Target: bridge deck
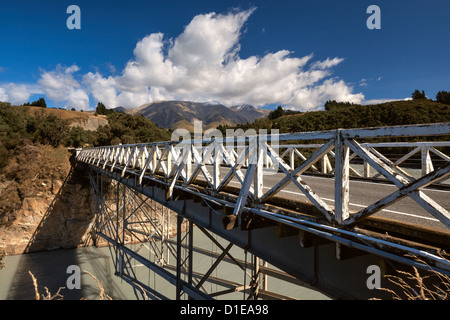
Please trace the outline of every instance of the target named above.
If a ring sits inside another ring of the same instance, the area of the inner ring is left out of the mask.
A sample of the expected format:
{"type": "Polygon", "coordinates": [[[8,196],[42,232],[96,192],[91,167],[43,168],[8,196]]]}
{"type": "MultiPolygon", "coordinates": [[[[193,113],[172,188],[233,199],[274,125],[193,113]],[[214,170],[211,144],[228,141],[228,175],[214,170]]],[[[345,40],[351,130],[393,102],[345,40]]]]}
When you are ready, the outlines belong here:
{"type": "MultiPolygon", "coordinates": [[[[315,145],[309,157],[304,157],[298,150],[291,148],[291,159],[296,154],[301,156],[302,162],[289,165],[283,160],[283,156],[269,146],[266,139],[249,139],[242,153],[235,153],[235,158],[217,141],[204,142],[200,152],[193,143],[183,143],[177,147],[174,143],[104,147],[79,152],[77,158],[97,174],[113,179],[178,213],[181,219],[186,219],[216,234],[280,268],[306,283],[339,298],[374,296],[365,283],[367,265],[379,265],[380,258],[396,265],[392,270],[409,266],[450,274],[450,263],[440,255],[449,251],[450,201],[448,186],[432,187],[450,176],[450,158],[426,143],[418,147],[422,152],[422,175],[415,179],[397,165],[415,152],[417,148],[395,162],[385,158],[370,146],[358,143],[355,139],[389,136],[394,133],[399,136],[450,134],[450,124],[400,128],[379,128],[363,131],[353,130],[289,135],[289,139],[329,139],[326,143],[315,145]],[[387,181],[376,182],[371,178],[367,180],[350,177],[350,159],[356,155],[386,177],[387,181]],[[432,150],[444,161],[436,170],[429,159],[432,150]],[[266,175],[270,168],[264,166],[267,159],[278,165],[278,170],[266,175]],[[306,173],[312,170],[317,172],[315,165],[320,162],[323,176],[306,173]],[[327,156],[331,152],[334,158],[334,170],[327,156]],[[406,254],[417,256],[426,262],[419,262],[406,254]],[[352,256],[351,263],[346,260],[346,256],[352,256]]],[[[183,283],[183,289],[194,295],[205,296],[183,283]]],[[[122,248],[123,254],[136,255],[122,248]]],[[[118,240],[109,239],[116,244],[118,240]]]]}

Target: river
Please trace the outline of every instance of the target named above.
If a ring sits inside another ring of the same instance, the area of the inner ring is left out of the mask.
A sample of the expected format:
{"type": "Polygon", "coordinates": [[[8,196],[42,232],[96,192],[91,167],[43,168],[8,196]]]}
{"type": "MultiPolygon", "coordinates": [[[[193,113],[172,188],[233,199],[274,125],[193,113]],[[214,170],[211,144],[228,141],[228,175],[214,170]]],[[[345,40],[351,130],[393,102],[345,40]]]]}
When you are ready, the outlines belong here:
{"type": "MultiPolygon", "coordinates": [[[[89,274],[82,272],[86,270],[95,276],[103,285],[105,293],[115,300],[136,300],[137,297],[131,285],[114,275],[114,267],[109,247],[85,247],[73,249],[61,249],[41,252],[7,256],[3,259],[5,266],[0,272],[0,300],[35,300],[35,291],[29,270],[37,280],[39,293],[45,294],[45,286],[53,296],[60,287],[66,287],[59,292],[65,300],[77,300],[81,299],[98,300],[100,291],[95,280],[89,274]],[[68,267],[73,265],[78,266],[81,271],[81,284],[80,289],[68,289],[67,281],[73,273],[68,271],[68,267]]],[[[302,300],[329,300],[326,296],[312,290],[269,277],[269,290],[302,300]]],[[[175,299],[175,287],[145,267],[138,265],[134,268],[138,275],[138,279],[171,299],[175,299]]],[[[211,276],[218,276],[224,279],[244,283],[244,273],[233,264],[228,264],[223,260],[211,276]]],[[[205,272],[214,261],[212,257],[197,253],[194,257],[194,267],[195,271],[205,272]]],[[[235,292],[220,299],[244,299],[243,292],[235,292]]],[[[236,247],[230,252],[239,259],[243,258],[243,251],[236,247]]],[[[214,292],[216,284],[206,282],[204,288],[209,292],[214,292]]],[[[200,239],[204,248],[217,250],[211,246],[211,242],[206,243],[204,239],[200,239]]],[[[171,264],[176,260],[171,258],[171,264]]],[[[149,260],[155,259],[149,256],[149,260]]]]}

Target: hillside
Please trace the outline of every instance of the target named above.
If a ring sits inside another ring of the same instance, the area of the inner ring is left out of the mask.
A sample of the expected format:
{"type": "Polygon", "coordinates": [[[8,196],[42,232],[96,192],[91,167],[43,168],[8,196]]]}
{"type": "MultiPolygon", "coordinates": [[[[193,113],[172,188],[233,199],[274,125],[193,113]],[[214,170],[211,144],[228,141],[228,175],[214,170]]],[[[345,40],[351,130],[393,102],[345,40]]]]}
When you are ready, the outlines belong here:
{"type": "Polygon", "coordinates": [[[341,128],[360,128],[417,124],[446,122],[450,122],[450,106],[429,100],[424,100],[396,101],[373,105],[356,105],[340,107],[339,105],[327,111],[306,113],[302,115],[287,116],[274,122],[278,127],[290,132],[301,131],[310,131],[327,130],[341,128]]]}
{"type": "MultiPolygon", "coordinates": [[[[271,119],[268,117],[256,120],[250,124],[233,126],[233,128],[241,128],[245,130],[249,128],[260,129],[278,129],[280,133],[287,133],[329,130],[341,128],[360,128],[433,123],[450,122],[450,105],[439,103],[431,100],[423,99],[403,101],[394,101],[372,105],[363,105],[339,103],[330,104],[328,110],[322,111],[305,112],[300,114],[286,115],[271,119]]],[[[218,128],[224,132],[230,126],[223,126],[218,128]]]]}
{"type": "Polygon", "coordinates": [[[105,115],[97,115],[92,112],[87,112],[73,111],[64,109],[44,108],[33,106],[16,106],[14,107],[31,116],[33,116],[36,112],[40,113],[42,112],[47,115],[54,115],[60,119],[69,120],[69,126],[72,127],[79,126],[85,130],[89,130],[93,131],[97,130],[100,126],[107,125],[108,121],[105,115]]]}
{"type": "Polygon", "coordinates": [[[123,113],[113,112],[107,115],[100,115],[96,113],[80,112],[58,109],[24,106],[12,106],[8,103],[0,102],[0,175],[3,168],[8,165],[9,160],[15,152],[25,145],[49,145],[53,147],[75,147],[97,146],[101,145],[138,143],[170,140],[170,132],[159,127],[149,120],[139,115],[135,116],[123,113]]]}
{"type": "Polygon", "coordinates": [[[230,126],[244,123],[251,122],[258,118],[266,116],[269,112],[268,110],[259,109],[248,105],[229,107],[220,104],[204,103],[199,103],[187,101],[161,101],[147,104],[134,109],[128,110],[120,109],[120,111],[124,111],[130,114],[138,114],[142,115],[161,127],[168,129],[173,129],[182,128],[193,131],[194,121],[198,120],[203,122],[204,129],[215,128],[220,125],[228,125],[230,126]]]}
{"type": "Polygon", "coordinates": [[[92,200],[86,177],[75,172],[76,168],[71,160],[73,155],[68,147],[77,147],[146,142],[170,140],[170,132],[159,127],[144,117],[115,112],[104,115],[93,113],[27,106],[11,106],[10,103],[0,102],[0,266],[2,253],[13,254],[58,248],[71,248],[86,244],[89,239],[89,229],[92,225],[92,211],[89,206],[92,200]]]}

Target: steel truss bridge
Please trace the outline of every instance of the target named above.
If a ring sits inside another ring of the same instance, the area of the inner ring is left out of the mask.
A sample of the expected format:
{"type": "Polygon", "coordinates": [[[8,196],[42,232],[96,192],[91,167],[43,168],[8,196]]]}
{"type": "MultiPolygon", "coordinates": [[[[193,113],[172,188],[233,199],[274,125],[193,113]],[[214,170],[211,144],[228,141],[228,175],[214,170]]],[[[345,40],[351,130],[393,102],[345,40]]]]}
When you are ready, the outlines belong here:
{"type": "Polygon", "coordinates": [[[348,299],[393,298],[387,291],[373,289],[369,265],[381,272],[381,288],[396,288],[383,276],[414,267],[424,273],[450,275],[450,262],[444,257],[450,246],[449,182],[450,168],[450,123],[342,130],[274,135],[236,136],[222,139],[192,140],[109,146],[77,150],[77,162],[87,167],[96,205],[96,234],[109,244],[117,275],[132,285],[139,296],[158,299],[287,299],[293,296],[271,288],[273,282],[315,289],[333,299],[348,299]],[[141,279],[139,273],[143,268],[174,289],[166,292],[141,279]],[[232,264],[236,269],[228,275],[218,275],[219,264],[232,264]],[[210,247],[202,247],[195,242],[199,237],[210,241],[210,247]],[[205,256],[197,263],[199,253],[205,256]]]}

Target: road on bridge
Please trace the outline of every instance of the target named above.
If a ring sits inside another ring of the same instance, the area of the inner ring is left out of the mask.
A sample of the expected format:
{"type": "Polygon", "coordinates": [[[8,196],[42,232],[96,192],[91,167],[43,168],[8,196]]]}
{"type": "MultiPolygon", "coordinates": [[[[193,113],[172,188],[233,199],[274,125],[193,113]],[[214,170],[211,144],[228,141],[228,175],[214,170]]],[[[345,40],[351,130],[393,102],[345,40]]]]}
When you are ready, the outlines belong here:
{"type": "MultiPolygon", "coordinates": [[[[382,217],[420,226],[436,228],[446,232],[450,232],[446,226],[424,209],[410,197],[405,197],[386,207],[373,216],[382,217]]],[[[390,183],[377,182],[354,180],[350,180],[350,211],[355,213],[399,189],[390,183]]],[[[331,206],[334,206],[334,179],[329,177],[309,175],[301,175],[302,178],[322,200],[331,206]]],[[[450,211],[450,188],[442,190],[430,188],[426,188],[421,190],[428,196],[444,208],[450,211]]],[[[292,182],[287,185],[276,196],[310,203],[306,196],[292,182]]],[[[264,192],[266,192],[279,182],[285,175],[281,173],[264,175],[264,192]]],[[[230,182],[230,186],[237,187],[241,186],[235,176],[230,182]]],[[[226,167],[221,167],[221,177],[223,177],[229,172],[230,168],[226,167]]],[[[201,180],[205,179],[201,173],[196,177],[201,180]]],[[[210,173],[212,172],[212,166],[207,166],[210,173]]],[[[245,169],[241,169],[242,173],[245,174],[245,169]]]]}

